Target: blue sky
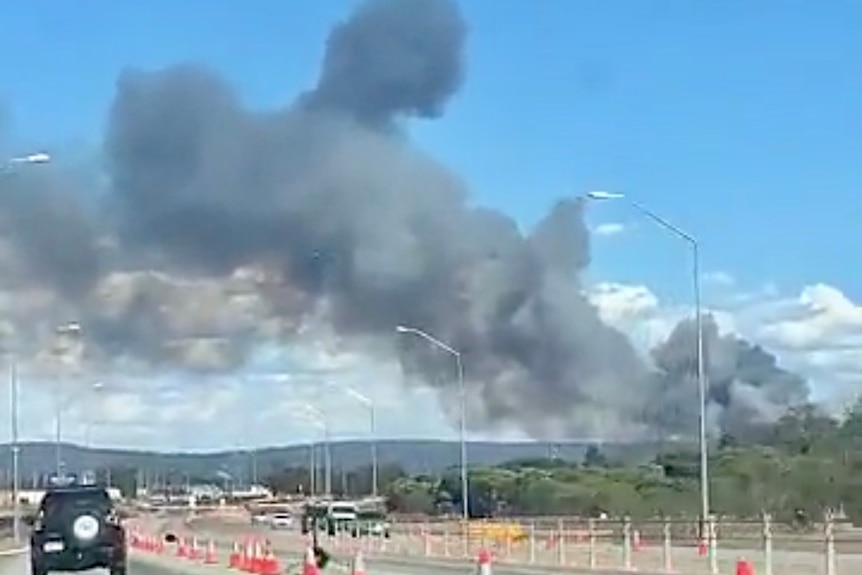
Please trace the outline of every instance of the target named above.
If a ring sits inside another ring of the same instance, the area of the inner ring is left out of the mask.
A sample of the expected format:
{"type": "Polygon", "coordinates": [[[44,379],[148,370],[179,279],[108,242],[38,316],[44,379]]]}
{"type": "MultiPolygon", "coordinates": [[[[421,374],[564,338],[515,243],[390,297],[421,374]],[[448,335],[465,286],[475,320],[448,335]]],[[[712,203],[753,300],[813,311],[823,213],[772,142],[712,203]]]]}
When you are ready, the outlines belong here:
{"type": "MultiPolygon", "coordinates": [[[[462,3],[470,28],[467,83],[443,120],[415,127],[416,140],[468,179],[477,201],[497,206],[526,224],[535,221],[557,196],[598,188],[624,191],[699,236],[707,269],[727,270],[752,287],[771,280],[790,292],[816,280],[839,285],[851,299],[862,298],[862,284],[853,262],[861,242],[854,225],[859,203],[858,153],[862,148],[862,40],[854,23],[862,22],[862,3],[800,0],[651,1],[477,0],[462,3]]],[[[345,0],[302,2],[257,0],[253,3],[151,0],[139,3],[82,0],[46,3],[15,2],[4,7],[0,67],[4,72],[0,95],[18,146],[96,145],[118,72],[126,65],[154,67],[185,60],[203,61],[227,75],[252,107],[277,106],[314,81],[328,28],[354,4],[345,0]]],[[[592,275],[624,281],[643,281],[671,299],[687,298],[685,247],[642,220],[631,234],[599,241],[592,275]]],[[[635,223],[639,218],[622,204],[593,206],[591,220],[635,223]]]]}
{"type": "MultiPolygon", "coordinates": [[[[856,302],[862,301],[862,280],[856,263],[862,237],[856,225],[860,204],[862,133],[862,42],[862,2],[797,0],[461,0],[469,28],[466,84],[441,120],[412,126],[417,143],[467,179],[476,201],[499,208],[529,227],[558,198],[600,189],[624,192],[701,239],[705,271],[726,271],[737,278],[739,292],[775,283],[785,297],[794,298],[804,286],[820,282],[787,317],[768,323],[770,309],[739,314],[741,331],[785,342],[780,359],[811,377],[816,389],[856,390],[862,374],[862,308],[850,306],[831,285],[856,302]]],[[[4,152],[48,148],[59,162],[96,151],[119,72],[126,66],[161,67],[184,61],[203,62],[225,74],[253,109],[280,106],[314,83],[329,28],[349,11],[355,0],[256,0],[252,2],[201,0],[128,2],[52,1],[5,4],[0,39],[0,123],[4,152]]],[[[618,202],[590,206],[589,223],[620,222],[628,227],[621,235],[596,239],[590,279],[647,285],[660,296],[662,310],[652,311],[651,322],[633,312],[634,329],[664,334],[690,299],[686,246],[618,202]]],[[[114,422],[143,421],[188,426],[188,434],[168,430],[151,445],[175,445],[179,438],[212,446],[236,441],[229,431],[245,424],[235,407],[238,396],[248,401],[248,390],[237,385],[214,393],[195,386],[187,399],[119,393],[107,399],[114,422]]],[[[418,425],[409,409],[393,408],[380,420],[384,435],[437,433],[447,425],[442,412],[418,425]]],[[[368,383],[398,381],[403,375],[357,361],[346,368],[368,383]]],[[[350,433],[365,429],[365,413],[354,404],[342,402],[355,416],[350,433]]],[[[51,434],[50,422],[33,418],[26,436],[51,434]]],[[[623,308],[630,291],[610,293],[605,309],[623,308]]],[[[328,365],[336,360],[313,349],[302,352],[328,365]]],[[[417,394],[415,412],[428,407],[428,396],[417,394]]],[[[273,398],[272,425],[285,419],[273,398]]],[[[126,434],[135,445],[147,442],[136,431],[126,434]]],[[[376,398],[393,395],[382,384],[376,398]]],[[[270,441],[262,427],[257,442],[270,441]]]]}

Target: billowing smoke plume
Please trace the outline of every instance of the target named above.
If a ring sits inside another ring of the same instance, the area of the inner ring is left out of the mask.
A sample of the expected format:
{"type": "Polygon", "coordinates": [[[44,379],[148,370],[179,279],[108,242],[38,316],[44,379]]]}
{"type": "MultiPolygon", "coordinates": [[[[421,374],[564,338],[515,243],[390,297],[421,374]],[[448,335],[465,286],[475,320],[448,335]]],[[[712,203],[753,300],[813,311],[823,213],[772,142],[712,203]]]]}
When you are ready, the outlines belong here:
{"type": "MultiPolygon", "coordinates": [[[[713,425],[723,429],[733,429],[743,433],[748,429],[778,418],[786,408],[807,401],[809,391],[807,383],[803,378],[780,367],[775,356],[764,349],[732,335],[720,335],[717,324],[711,316],[705,316],[703,325],[705,362],[708,385],[707,400],[713,425]]],[[[664,430],[671,433],[688,430],[699,415],[696,328],[695,321],[685,320],[678,324],[665,342],[652,351],[659,391],[651,403],[652,416],[664,430]]]]}
{"type": "MultiPolygon", "coordinates": [[[[655,354],[659,375],[638,355],[624,334],[603,323],[583,294],[578,278],[589,263],[589,241],[579,200],[563,200],[526,236],[508,216],[467,204],[468,192],[457,176],[412,146],[403,132],[410,118],[438,118],[462,83],[466,25],[450,0],[371,0],[331,31],[318,84],[281,111],[251,112],[244,108],[232,88],[213,72],[192,63],[157,71],[127,70],[120,75],[104,145],[111,185],[103,203],[72,205],[69,179],[23,174],[3,182],[4,270],[31,281],[17,288],[7,280],[10,318],[18,340],[42,341],[57,320],[77,316],[86,324],[93,358],[166,369],[230,370],[242,366],[251,350],[265,342],[288,345],[315,321],[333,327],[342,337],[378,341],[377,353],[392,353],[391,342],[397,340],[403,364],[437,387],[455,389],[455,366],[416,338],[394,338],[393,329],[400,323],[423,328],[461,351],[471,394],[482,398],[472,421],[513,422],[532,434],[617,434],[665,424],[691,430],[693,332],[683,323],[655,354]],[[673,406],[678,419],[653,404],[657,396],[673,406]]],[[[743,410],[783,405],[804,395],[805,383],[776,367],[774,358],[742,341],[720,337],[710,323],[711,396],[726,421],[749,416],[743,410]]]]}

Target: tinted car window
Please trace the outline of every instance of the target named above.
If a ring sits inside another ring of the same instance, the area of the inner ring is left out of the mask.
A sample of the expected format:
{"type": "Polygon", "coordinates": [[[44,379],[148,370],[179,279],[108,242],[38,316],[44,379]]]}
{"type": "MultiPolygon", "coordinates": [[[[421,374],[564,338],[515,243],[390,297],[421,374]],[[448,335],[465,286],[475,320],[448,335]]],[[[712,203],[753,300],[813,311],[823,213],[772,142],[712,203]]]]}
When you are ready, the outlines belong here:
{"type": "Polygon", "coordinates": [[[42,505],[42,511],[47,515],[65,515],[87,510],[87,511],[106,512],[111,509],[111,501],[106,492],[97,490],[83,490],[81,491],[55,492],[48,493],[43,500],[42,505]]]}

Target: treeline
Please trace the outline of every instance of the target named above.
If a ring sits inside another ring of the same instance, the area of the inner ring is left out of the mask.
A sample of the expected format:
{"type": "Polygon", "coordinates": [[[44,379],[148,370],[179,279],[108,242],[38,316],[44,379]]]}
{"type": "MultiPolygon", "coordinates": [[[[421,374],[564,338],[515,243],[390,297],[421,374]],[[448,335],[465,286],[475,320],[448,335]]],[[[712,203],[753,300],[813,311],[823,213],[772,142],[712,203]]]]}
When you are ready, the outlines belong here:
{"type": "MultiPolygon", "coordinates": [[[[770,511],[777,519],[797,520],[801,517],[819,517],[825,508],[841,510],[853,520],[862,516],[862,406],[858,404],[841,419],[832,418],[811,405],[793,409],[773,424],[748,431],[743,439],[726,434],[711,444],[710,463],[710,483],[713,509],[717,514],[744,517],[770,511]]],[[[550,458],[512,462],[494,467],[470,469],[470,513],[475,516],[565,514],[594,516],[600,513],[646,517],[665,515],[696,517],[699,509],[699,457],[695,448],[681,448],[658,454],[651,462],[636,466],[608,459],[598,447],[591,447],[581,462],[563,461],[550,458]]],[[[457,468],[438,476],[409,476],[397,467],[388,466],[380,472],[379,486],[395,511],[433,514],[457,512],[461,504],[461,486],[457,468]]],[[[332,477],[333,492],[350,496],[370,493],[370,469],[362,469],[332,477]]],[[[268,477],[267,483],[280,492],[296,492],[308,483],[308,469],[287,469],[268,477]]]]}

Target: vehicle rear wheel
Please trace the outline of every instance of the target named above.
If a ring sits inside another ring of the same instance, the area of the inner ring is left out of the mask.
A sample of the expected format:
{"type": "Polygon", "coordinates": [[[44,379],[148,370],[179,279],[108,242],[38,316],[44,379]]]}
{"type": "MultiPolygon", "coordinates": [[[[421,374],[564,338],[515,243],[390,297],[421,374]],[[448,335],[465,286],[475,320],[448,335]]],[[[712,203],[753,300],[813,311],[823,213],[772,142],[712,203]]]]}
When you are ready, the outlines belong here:
{"type": "Polygon", "coordinates": [[[119,564],[116,564],[110,567],[109,570],[110,575],[127,575],[127,566],[124,562],[119,564]]]}
{"type": "Polygon", "coordinates": [[[47,575],[48,572],[43,566],[31,561],[31,575],[47,575]]]}

